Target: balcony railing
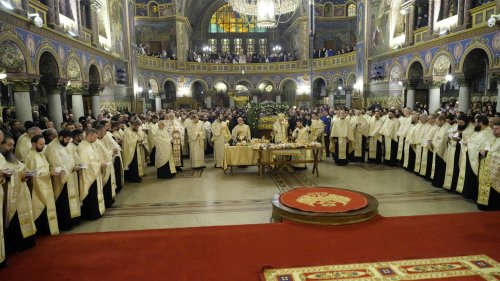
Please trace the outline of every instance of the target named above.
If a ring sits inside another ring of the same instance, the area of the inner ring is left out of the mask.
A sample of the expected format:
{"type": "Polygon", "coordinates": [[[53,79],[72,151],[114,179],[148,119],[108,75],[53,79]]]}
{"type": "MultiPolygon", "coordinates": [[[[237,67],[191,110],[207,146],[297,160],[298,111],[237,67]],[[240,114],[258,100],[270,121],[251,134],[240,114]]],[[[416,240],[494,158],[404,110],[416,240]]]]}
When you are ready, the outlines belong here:
{"type": "MultiPolygon", "coordinates": [[[[309,69],[310,67],[309,61],[299,61],[283,62],[267,63],[225,64],[209,63],[187,62],[181,62],[152,57],[138,54],[138,67],[156,70],[174,72],[178,71],[199,72],[222,73],[239,73],[243,72],[248,73],[277,72],[296,72],[309,69]]],[[[349,53],[325,58],[315,59],[313,61],[314,70],[330,69],[355,65],[356,61],[356,52],[351,52],[349,53]]]]}
{"type": "Polygon", "coordinates": [[[470,10],[469,10],[472,16],[472,26],[475,27],[479,27],[487,25],[488,19],[492,16],[490,15],[496,14],[496,1],[491,1],[491,2],[474,8],[470,10]]]}

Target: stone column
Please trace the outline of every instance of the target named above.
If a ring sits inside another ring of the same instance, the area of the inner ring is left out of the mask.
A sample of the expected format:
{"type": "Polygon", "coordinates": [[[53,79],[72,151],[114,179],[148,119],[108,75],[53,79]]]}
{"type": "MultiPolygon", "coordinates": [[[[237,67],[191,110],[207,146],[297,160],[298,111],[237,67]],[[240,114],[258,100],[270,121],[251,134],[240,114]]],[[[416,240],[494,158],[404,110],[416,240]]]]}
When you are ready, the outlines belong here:
{"type": "Polygon", "coordinates": [[[232,96],[230,96],[229,99],[229,105],[230,107],[234,107],[235,103],[234,101],[234,97],[232,96]]]}
{"type": "Polygon", "coordinates": [[[472,25],[472,17],[469,11],[471,9],[472,1],[470,0],[465,0],[464,7],[464,17],[463,22],[464,20],[464,27],[467,28],[471,27],[472,25]]]}
{"type": "Polygon", "coordinates": [[[83,38],[83,34],[82,27],[83,27],[82,20],[82,13],[80,5],[80,0],[76,0],[77,14],[78,33],[78,35],[81,37],[79,38],[83,38]]]}
{"type": "Polygon", "coordinates": [[[158,93],[155,97],[155,111],[158,112],[162,110],[162,100],[160,95],[158,93]]]}
{"type": "Polygon", "coordinates": [[[406,24],[408,27],[408,35],[409,33],[407,44],[409,45],[413,45],[414,41],[414,32],[413,34],[415,27],[414,28],[415,16],[415,8],[414,4],[410,4],[408,14],[408,20],[406,24]]]}
{"type": "Polygon", "coordinates": [[[258,103],[258,96],[257,95],[253,95],[252,97],[252,101],[255,103],[258,103]]]}
{"type": "Polygon", "coordinates": [[[60,26],[60,16],[59,18],[60,10],[59,5],[60,0],[48,0],[50,1],[54,1],[54,14],[55,24],[56,26],[60,26]]]}
{"type": "Polygon", "coordinates": [[[411,86],[408,86],[406,92],[406,107],[408,107],[412,109],[413,111],[415,104],[415,88],[411,86]]]}
{"type": "Polygon", "coordinates": [[[27,121],[33,121],[32,116],[30,96],[30,89],[31,81],[16,81],[9,83],[12,87],[12,90],[14,98],[14,102],[17,119],[23,124],[27,121]]]}
{"type": "Polygon", "coordinates": [[[457,79],[459,86],[459,108],[458,106],[459,111],[461,111],[465,113],[467,113],[470,107],[471,99],[471,91],[469,82],[464,78],[459,78],[461,79],[457,79]]]}
{"type": "Polygon", "coordinates": [[[498,88],[497,91],[498,89],[497,100],[496,112],[500,112],[500,87],[496,87],[498,88]]]}
{"type": "Polygon", "coordinates": [[[344,105],[348,108],[351,108],[352,102],[352,96],[350,92],[346,92],[346,105],[344,105]]]}
{"type": "Polygon", "coordinates": [[[276,102],[277,104],[281,103],[281,95],[276,95],[276,102]]]}
{"type": "Polygon", "coordinates": [[[209,109],[213,108],[212,107],[212,100],[211,96],[207,96],[205,100],[206,103],[206,107],[209,109]]]}
{"type": "MultiPolygon", "coordinates": [[[[56,24],[55,15],[55,6],[54,0],[48,0],[47,3],[47,5],[48,9],[46,15],[47,22],[47,26],[51,28],[55,28],[56,24]]],[[[59,9],[58,7],[57,9],[59,9]]]]}
{"type": "Polygon", "coordinates": [[[441,88],[442,82],[440,81],[431,81],[429,87],[429,114],[433,113],[438,109],[440,108],[441,94],[441,88]]]}
{"type": "Polygon", "coordinates": [[[330,108],[334,107],[334,95],[335,94],[331,93],[329,95],[329,106],[330,108]]]}
{"type": "Polygon", "coordinates": [[[434,12],[435,14],[434,7],[434,0],[429,0],[429,4],[428,19],[428,36],[430,39],[433,35],[434,23],[434,12]]]}
{"type": "Polygon", "coordinates": [[[464,10],[465,12],[464,5],[464,1],[457,1],[458,3],[458,17],[457,24],[460,29],[463,26],[464,22],[464,10]]]}
{"type": "Polygon", "coordinates": [[[63,121],[62,111],[61,96],[61,87],[57,86],[52,87],[48,87],[48,98],[49,108],[48,112],[50,120],[54,123],[54,127],[58,130],[62,129],[61,128],[60,126],[63,121]]]}
{"type": "Polygon", "coordinates": [[[99,92],[95,92],[97,93],[92,94],[92,114],[96,119],[98,115],[99,115],[101,110],[101,106],[99,92]]]}
{"type": "Polygon", "coordinates": [[[91,45],[95,47],[99,45],[99,38],[98,25],[97,10],[100,9],[100,4],[94,0],[92,0],[90,5],[91,25],[91,31],[92,29],[91,38],[91,45]]]}
{"type": "Polygon", "coordinates": [[[84,88],[82,87],[73,87],[71,88],[70,89],[71,93],[72,109],[73,116],[75,121],[77,121],[79,117],[85,116],[83,101],[83,94],[84,88]]]}

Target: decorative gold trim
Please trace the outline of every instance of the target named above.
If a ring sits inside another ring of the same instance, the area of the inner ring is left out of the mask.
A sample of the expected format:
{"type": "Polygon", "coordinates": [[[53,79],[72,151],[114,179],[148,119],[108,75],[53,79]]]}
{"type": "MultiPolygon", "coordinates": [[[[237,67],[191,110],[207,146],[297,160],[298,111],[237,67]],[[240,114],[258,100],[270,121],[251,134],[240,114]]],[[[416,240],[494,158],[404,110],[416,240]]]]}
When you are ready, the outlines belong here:
{"type": "Polygon", "coordinates": [[[61,78],[65,78],[66,76],[64,72],[63,74],[63,70],[61,62],[59,56],[57,52],[52,45],[47,39],[48,38],[43,38],[40,47],[37,52],[35,56],[36,73],[40,75],[40,67],[39,62],[40,64],[41,55],[45,52],[49,52],[54,58],[57,64],[59,76],[61,78]]]}
{"type": "Polygon", "coordinates": [[[464,63],[469,53],[475,49],[482,49],[487,54],[489,63],[487,69],[491,69],[494,68],[494,64],[495,62],[490,50],[487,44],[475,38],[475,40],[473,39],[471,43],[464,51],[461,57],[461,59],[459,63],[459,66],[456,72],[458,73],[462,73],[463,71],[464,63]]]}

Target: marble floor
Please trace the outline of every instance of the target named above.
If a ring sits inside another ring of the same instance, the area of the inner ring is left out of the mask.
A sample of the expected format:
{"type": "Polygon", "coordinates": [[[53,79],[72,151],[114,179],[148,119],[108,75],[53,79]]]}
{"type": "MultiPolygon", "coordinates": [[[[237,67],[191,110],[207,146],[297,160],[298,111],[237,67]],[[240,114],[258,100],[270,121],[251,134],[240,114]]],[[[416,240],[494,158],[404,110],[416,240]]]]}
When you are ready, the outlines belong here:
{"type": "MultiPolygon", "coordinates": [[[[266,175],[261,179],[258,175],[256,167],[234,168],[226,174],[220,169],[213,168],[214,164],[213,159],[207,158],[207,168],[199,175],[192,175],[188,173],[189,168],[185,168],[186,175],[169,180],[156,180],[156,170],[152,167],[148,168],[148,174],[139,185],[128,183],[117,196],[114,207],[106,210],[104,217],[96,221],[85,221],[67,233],[77,233],[172,228],[223,225],[270,223],[272,207],[270,201],[274,194],[284,190],[306,185],[329,186],[351,189],[371,194],[379,200],[379,212],[383,217],[470,212],[478,212],[475,203],[460,196],[432,187],[430,183],[419,177],[402,169],[370,164],[350,164],[345,167],[336,166],[330,158],[320,163],[320,177],[313,176],[310,169],[294,173],[274,176],[266,175]]],[[[189,161],[184,161],[185,167],[189,167],[189,161]]]]}

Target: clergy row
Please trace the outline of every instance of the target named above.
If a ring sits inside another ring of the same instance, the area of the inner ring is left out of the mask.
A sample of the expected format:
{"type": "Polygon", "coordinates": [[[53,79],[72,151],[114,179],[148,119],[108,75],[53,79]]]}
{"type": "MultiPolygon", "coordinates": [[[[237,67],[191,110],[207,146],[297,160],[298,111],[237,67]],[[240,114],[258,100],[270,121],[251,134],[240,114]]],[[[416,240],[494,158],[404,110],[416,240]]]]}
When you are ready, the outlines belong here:
{"type": "MultiPolygon", "coordinates": [[[[405,107],[402,114],[398,119],[396,110],[390,110],[383,116],[380,111],[368,111],[366,115],[359,110],[355,110],[353,115],[348,115],[346,110],[340,109],[328,122],[330,126],[329,135],[325,136],[325,123],[313,113],[310,127],[311,139],[325,143],[326,138],[330,142],[329,148],[337,165],[346,165],[350,161],[356,162],[368,160],[373,163],[383,163],[390,166],[400,165],[407,170],[432,182],[433,186],[460,193],[476,202],[480,210],[500,210],[500,140],[500,122],[498,118],[492,118],[491,122],[485,115],[478,115],[473,118],[462,113],[454,115],[436,114],[425,115],[405,107]]],[[[273,128],[275,141],[284,141],[286,137],[286,121],[278,119],[273,128]]]]}
{"type": "Polygon", "coordinates": [[[0,180],[2,184],[0,191],[0,201],[2,205],[0,209],[0,232],[0,266],[5,262],[6,254],[31,248],[35,245],[35,234],[58,234],[60,230],[68,230],[82,219],[94,220],[100,218],[107,208],[111,207],[117,194],[123,186],[125,177],[131,181],[140,181],[140,177],[145,174],[146,163],[151,156],[150,151],[153,146],[155,152],[154,156],[159,178],[172,178],[176,172],[172,149],[172,140],[166,128],[167,121],[159,122],[153,138],[148,138],[148,128],[144,127],[139,119],[133,120],[129,127],[120,128],[120,123],[113,122],[113,127],[108,119],[94,122],[95,128],[89,128],[84,132],[77,129],[71,124],[59,132],[49,128],[44,133],[37,127],[31,127],[15,142],[12,136],[0,133],[0,180]]]}

